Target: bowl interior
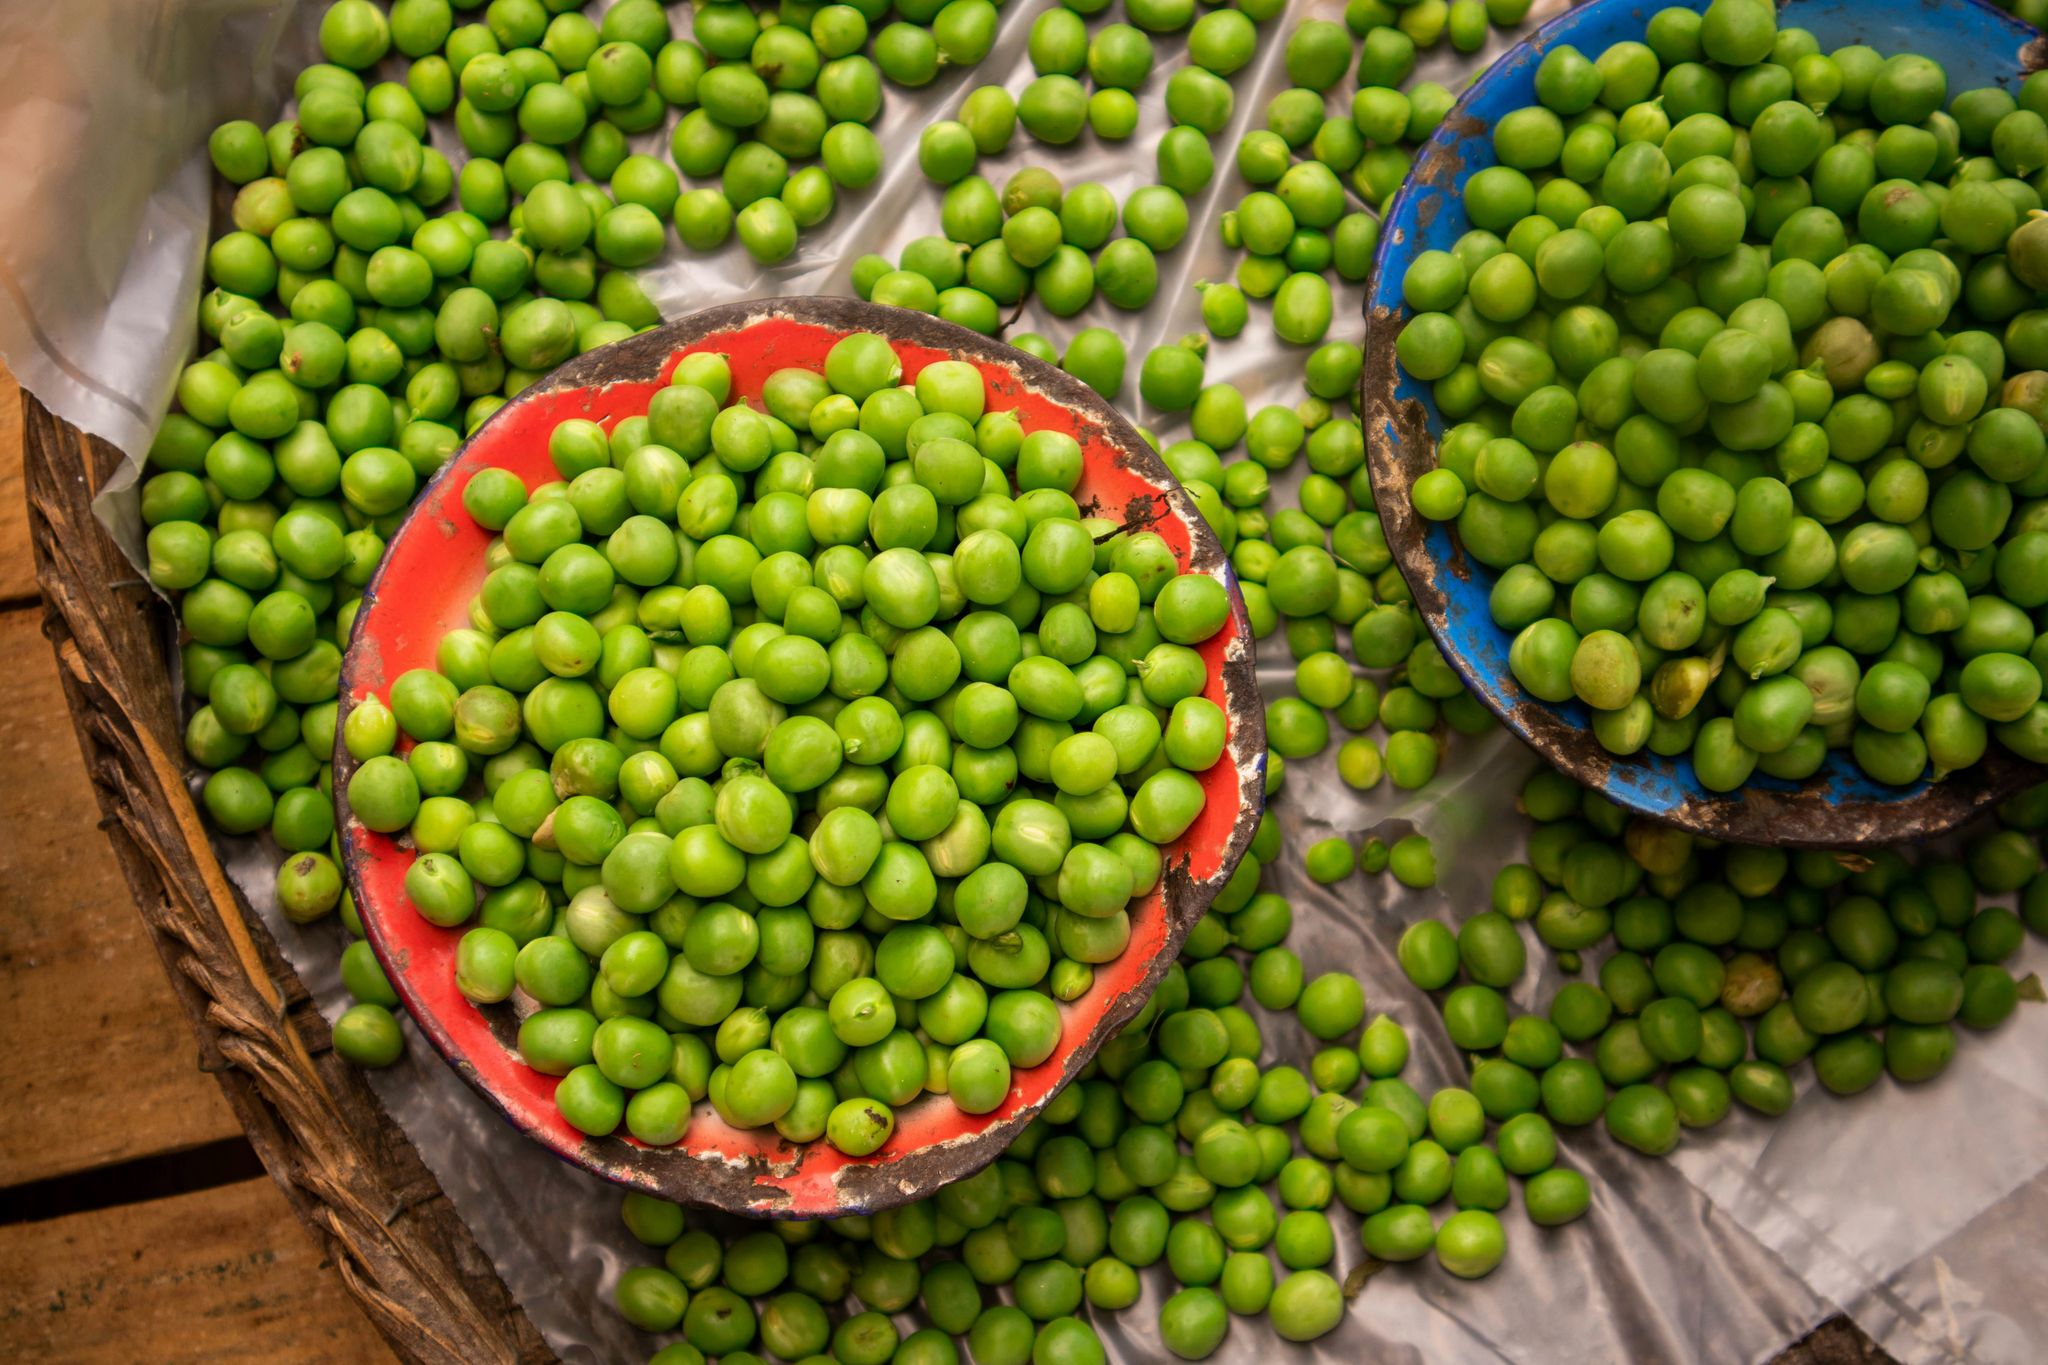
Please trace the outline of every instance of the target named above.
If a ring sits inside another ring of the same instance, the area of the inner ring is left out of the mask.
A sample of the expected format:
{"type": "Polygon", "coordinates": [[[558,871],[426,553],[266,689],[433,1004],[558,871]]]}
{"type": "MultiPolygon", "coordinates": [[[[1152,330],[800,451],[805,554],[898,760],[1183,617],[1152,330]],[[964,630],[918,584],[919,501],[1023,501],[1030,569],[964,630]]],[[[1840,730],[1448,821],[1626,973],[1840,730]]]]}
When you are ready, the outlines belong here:
{"type": "MultiPolygon", "coordinates": [[[[1544,703],[1523,691],[1508,669],[1512,634],[1495,624],[1488,603],[1496,572],[1466,557],[1450,526],[1416,517],[1407,494],[1414,479],[1435,466],[1436,441],[1445,427],[1428,383],[1413,380],[1396,363],[1392,344],[1408,314],[1400,292],[1407,266],[1422,250],[1447,249],[1470,227],[1459,187],[1466,176],[1496,163],[1490,133],[1497,118],[1535,101],[1534,75],[1548,49],[1568,43],[1593,59],[1612,43],[1639,38],[1658,4],[1594,0],[1552,20],[1490,67],[1459,101],[1418,157],[1414,171],[1386,214],[1367,311],[1365,388],[1367,449],[1386,538],[1438,646],[1473,691],[1515,732],[1551,762],[1625,807],[1719,838],[1788,845],[1831,846],[1889,841],[1939,832],[2035,778],[2035,770],[1997,746],[1975,769],[1901,789],[1874,782],[1843,751],[1833,751],[1816,777],[1799,784],[1758,774],[1737,793],[1714,793],[1701,786],[1689,757],[1612,756],[1593,738],[1585,705],[1544,703]]],[[[1860,41],[1887,53],[1914,50],[1937,59],[1949,74],[1950,94],[1989,83],[2015,88],[2040,58],[2027,50],[2041,39],[2037,30],[1977,0],[1928,0],[1905,6],[1873,0],[1795,0],[1779,9],[1780,24],[1810,29],[1824,51],[1860,41]]],[[[1677,0],[1702,11],[1705,0],[1677,0]]]]}
{"type": "Polygon", "coordinates": [[[683,356],[705,350],[727,356],[738,396],[757,398],[768,375],[785,366],[820,368],[831,345],[854,331],[888,335],[909,381],[934,360],[966,359],[982,370],[992,410],[1015,410],[1028,429],[1051,428],[1074,435],[1084,446],[1085,471],[1076,495],[1085,512],[1160,534],[1184,567],[1216,576],[1230,588],[1234,611],[1224,629],[1200,648],[1210,673],[1206,695],[1225,709],[1231,730],[1225,756],[1200,778],[1209,799],[1196,823],[1167,852],[1168,872],[1159,889],[1130,906],[1131,940],[1121,957],[1097,968],[1091,990],[1061,1008],[1065,1027],[1056,1052],[1039,1066],[1016,1070],[1008,1098],[992,1113],[970,1117],[941,1096],[927,1095],[899,1110],[896,1134],[872,1157],[851,1159],[822,1141],[796,1147],[769,1129],[734,1130],[701,1101],[682,1144],[652,1149],[623,1136],[589,1139],[564,1121],[552,1100],[557,1079],[526,1067],[515,1050],[522,995],[497,1006],[475,1006],[454,987],[454,957],[463,930],[436,927],[411,908],[402,887],[414,853],[404,840],[371,832],[347,817],[344,783],[352,766],[338,746],[336,777],[347,872],[368,937],[413,1018],[457,1069],[515,1124],[559,1154],[608,1178],[672,1198],[783,1218],[864,1212],[901,1202],[985,1164],[1143,1002],[1246,848],[1263,802],[1264,737],[1247,619],[1221,547],[1140,436],[1079,382],[1006,346],[920,315],[842,300],[794,301],[714,309],[582,357],[527,391],[490,418],[435,478],[393,541],[356,622],[342,677],[343,711],[411,668],[431,668],[442,633],[467,624],[491,535],[461,510],[460,493],[477,469],[505,467],[532,487],[555,479],[547,436],[560,421],[583,417],[607,426],[641,411],[683,356]]]}

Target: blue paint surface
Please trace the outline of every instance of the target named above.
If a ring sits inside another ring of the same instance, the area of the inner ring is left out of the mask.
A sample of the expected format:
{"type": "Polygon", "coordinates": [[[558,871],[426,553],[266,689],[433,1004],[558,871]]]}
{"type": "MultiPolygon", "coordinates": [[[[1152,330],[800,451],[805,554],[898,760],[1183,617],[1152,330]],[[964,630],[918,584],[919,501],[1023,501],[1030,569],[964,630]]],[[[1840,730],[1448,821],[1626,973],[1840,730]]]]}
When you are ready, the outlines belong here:
{"type": "MultiPolygon", "coordinates": [[[[2020,52],[2040,31],[1978,0],[1797,0],[1779,7],[1779,23],[1811,30],[1823,52],[1860,42],[1889,55],[1910,50],[1936,59],[1948,74],[1950,96],[1992,83],[2016,90],[2022,79],[2020,52]]],[[[1553,20],[1501,58],[1465,94],[1416,160],[1451,155],[1462,161],[1466,175],[1495,164],[1490,129],[1496,119],[1535,102],[1534,76],[1547,49],[1569,43],[1591,59],[1615,42],[1641,39],[1649,17],[1665,5],[1622,0],[1594,0],[1553,20]],[[1485,131],[1456,133],[1477,119],[1485,131]]],[[[1516,706],[1546,706],[1571,727],[1591,753],[1601,754],[1584,704],[1547,705],[1525,694],[1508,669],[1512,635],[1493,623],[1488,600],[1495,574],[1459,554],[1447,524],[1433,523],[1425,534],[1429,553],[1440,568],[1461,559],[1466,572],[1435,575],[1447,603],[1444,622],[1431,624],[1440,646],[1481,697],[1526,742],[1533,737],[1515,715],[1516,706]]],[[[1385,214],[1369,308],[1403,310],[1400,283],[1413,256],[1428,249],[1448,250],[1469,225],[1460,196],[1410,179],[1385,214]]],[[[1620,805],[1652,815],[1672,813],[1688,802],[1738,802],[1743,793],[1714,794],[1700,785],[1689,757],[1664,759],[1647,752],[1609,762],[1602,791],[1620,805]]],[[[1802,789],[1829,802],[1894,801],[1927,790],[1925,780],[1909,788],[1886,787],[1865,776],[1845,751],[1832,751],[1820,773],[1803,785],[1755,774],[1749,788],[1788,793],[1802,789]]],[[[1444,430],[1428,386],[1401,374],[1395,396],[1422,403],[1433,438],[1444,430]]],[[[1679,0],[1704,11],[1705,0],[1679,0]]]]}

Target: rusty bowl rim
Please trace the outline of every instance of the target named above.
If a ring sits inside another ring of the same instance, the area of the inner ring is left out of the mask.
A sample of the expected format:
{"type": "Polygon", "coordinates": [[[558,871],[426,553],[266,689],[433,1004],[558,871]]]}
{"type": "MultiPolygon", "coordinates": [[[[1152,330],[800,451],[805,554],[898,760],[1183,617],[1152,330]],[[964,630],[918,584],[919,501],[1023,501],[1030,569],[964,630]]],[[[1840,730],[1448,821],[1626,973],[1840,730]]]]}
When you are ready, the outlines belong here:
{"type": "MultiPolygon", "coordinates": [[[[874,1162],[848,1165],[834,1181],[837,1208],[787,1209],[755,1179],[769,1163],[674,1147],[655,1149],[617,1139],[590,1140],[569,1151],[535,1130],[482,1076],[433,1010],[418,1010],[405,972],[390,973],[407,1013],[451,1068],[509,1124],[562,1159],[611,1183],[679,1202],[706,1205],[747,1217],[813,1218],[871,1214],[915,1200],[992,1163],[1145,1004],[1178,957],[1180,945],[1223,890],[1247,853],[1264,810],[1266,741],[1252,630],[1229,556],[1193,501],[1131,421],[1080,379],[1017,348],[929,314],[836,296],[797,296],[736,302],[703,309],[574,357],[510,399],[467,436],[421,489],[392,539],[393,545],[426,510],[428,492],[451,478],[490,425],[527,403],[571,389],[656,380],[672,353],[715,335],[778,318],[843,331],[863,331],[1015,371],[1028,387],[1099,425],[1122,465],[1151,488],[1190,536],[1190,570],[1219,575],[1229,591],[1237,653],[1222,663],[1222,682],[1231,699],[1232,736],[1226,755],[1238,774],[1239,805],[1215,876],[1193,881],[1182,862],[1168,864],[1160,883],[1165,940],[1134,986],[1109,1000],[1044,1094],[981,1131],[874,1162]],[[606,1161],[590,1150],[599,1141],[614,1143],[624,1159],[606,1161]]],[[[332,771],[343,875],[374,953],[388,970],[392,949],[364,910],[361,871],[369,856],[352,838],[346,783],[359,765],[343,744],[343,727],[355,701],[361,657],[357,651],[391,557],[386,556],[366,586],[341,664],[332,771]]]]}
{"type": "MultiPolygon", "coordinates": [[[[1417,400],[1396,397],[1401,378],[1394,346],[1407,310],[1390,283],[1396,258],[1409,254],[1403,224],[1411,200],[1426,223],[1434,208],[1424,196],[1450,196],[1467,171],[1461,145],[1489,127],[1471,106],[1505,80],[1522,79],[1520,65],[1608,10],[1633,6],[1633,0],[1592,0],[1553,17],[1497,60],[1463,91],[1417,156],[1410,174],[1387,205],[1363,310],[1366,330],[1360,388],[1369,474],[1387,546],[1438,649],[1469,690],[1514,734],[1553,767],[1640,816],[1718,840],[1780,847],[1829,849],[1871,846],[1937,836],[2043,778],[2044,769],[1993,743],[1983,760],[1963,773],[1922,783],[1908,795],[1890,800],[1832,800],[1809,780],[1788,792],[1749,784],[1728,794],[1686,795],[1671,809],[1651,809],[1619,794],[1612,775],[1635,760],[1607,752],[1592,736],[1512,681],[1496,679],[1458,647],[1449,630],[1443,572],[1467,580],[1477,571],[1448,527],[1454,553],[1448,564],[1435,561],[1427,544],[1431,526],[1414,513],[1407,491],[1413,478],[1432,466],[1442,418],[1417,400]]],[[[2023,52],[2022,65],[2032,70],[2048,59],[2048,47],[2037,33],[2023,52]]],[[[2015,17],[1977,0],[1956,0],[2023,27],[2015,17]]],[[[1690,772],[1690,755],[1674,760],[1690,772]]]]}

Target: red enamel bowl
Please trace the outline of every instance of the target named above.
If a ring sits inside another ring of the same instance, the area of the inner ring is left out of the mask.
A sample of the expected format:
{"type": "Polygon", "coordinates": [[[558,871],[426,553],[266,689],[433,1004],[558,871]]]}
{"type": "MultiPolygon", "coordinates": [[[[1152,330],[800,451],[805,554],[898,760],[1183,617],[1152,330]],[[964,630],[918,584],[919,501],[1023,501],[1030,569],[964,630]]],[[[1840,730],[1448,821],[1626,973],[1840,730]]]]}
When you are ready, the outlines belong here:
{"type": "Polygon", "coordinates": [[[557,478],[547,453],[549,432],[562,420],[586,417],[607,426],[644,410],[681,357],[701,350],[722,353],[730,363],[736,395],[757,399],[769,374],[786,366],[820,368],[831,345],[855,331],[886,336],[902,361],[905,383],[936,360],[967,359],[987,378],[990,409],[1017,411],[1027,427],[1063,430],[1083,443],[1086,468],[1076,494],[1085,513],[1157,532],[1187,569],[1213,575],[1231,590],[1232,614],[1224,629],[1200,649],[1211,671],[1207,694],[1230,719],[1226,755],[1201,778],[1208,800],[1198,821],[1169,849],[1161,888],[1131,907],[1131,940],[1120,958],[1097,968],[1091,990],[1063,1007],[1062,1042],[1044,1063],[1015,1073],[1008,1098],[990,1114],[967,1116],[943,1096],[924,1096],[902,1109],[891,1141],[869,1158],[849,1158],[823,1141],[792,1145],[770,1129],[734,1130],[701,1102],[680,1145],[654,1149],[623,1136],[590,1139],[563,1120],[552,1099],[557,1079],[526,1067],[515,1048],[518,1019],[534,1005],[519,993],[501,1005],[477,1006],[457,992],[453,962],[462,930],[437,927],[413,910],[402,887],[414,854],[407,837],[373,833],[351,818],[345,788],[356,764],[338,743],[334,780],[345,873],[369,941],[411,1017],[449,1063],[514,1125],[567,1160],[617,1183],[662,1197],[754,1216],[800,1218],[869,1213],[916,1199],[989,1163],[1142,1005],[1244,855],[1263,807],[1265,736],[1249,624],[1224,551],[1189,499],[1137,432],[1091,389],[1058,369],[966,329],[908,311],[840,299],[786,299],[714,308],[581,356],[526,390],[488,419],[430,483],[390,544],[357,615],[341,675],[341,716],[411,668],[432,668],[441,635],[469,623],[469,603],[482,584],[489,534],[461,509],[460,494],[475,471],[508,468],[532,487],[557,478]]]}

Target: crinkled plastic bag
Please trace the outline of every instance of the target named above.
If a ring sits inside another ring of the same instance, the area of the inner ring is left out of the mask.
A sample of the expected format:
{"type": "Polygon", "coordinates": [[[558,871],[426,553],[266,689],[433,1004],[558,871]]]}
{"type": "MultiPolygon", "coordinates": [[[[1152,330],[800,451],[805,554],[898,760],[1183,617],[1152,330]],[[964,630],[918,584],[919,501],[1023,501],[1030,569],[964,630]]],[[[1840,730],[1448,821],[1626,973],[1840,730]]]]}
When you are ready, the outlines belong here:
{"type": "MultiPolygon", "coordinates": [[[[1460,1282],[1426,1262],[1365,1277],[1339,1330],[1295,1353],[1320,1365],[1354,1361],[1762,1361],[1840,1308],[1904,1361],[2033,1362],[2048,1338],[2048,1146],[2048,1011],[2028,1006],[1994,1035],[1965,1037],[1947,1076],[1913,1090],[1882,1080],[1871,1095],[1845,1101],[1815,1092],[1776,1122],[1739,1112],[1660,1162],[1619,1149],[1595,1129],[1562,1134],[1560,1160],[1588,1173],[1593,1209],[1573,1226],[1548,1231],[1507,1210],[1508,1259],[1485,1281],[1460,1282]]],[[[65,418],[141,457],[189,347],[212,191],[204,135],[223,116],[269,120],[309,54],[319,6],[280,0],[167,0],[150,7],[72,0],[56,24],[27,3],[0,9],[0,348],[24,385],[65,418]]],[[[1296,907],[1291,946],[1315,968],[1345,971],[1366,982],[1369,1010],[1397,1017],[1414,1043],[1408,1078],[1425,1092],[1466,1075],[1427,998],[1406,983],[1392,952],[1401,928],[1421,915],[1456,922],[1486,905],[1492,872],[1522,852],[1515,794],[1537,760],[1502,731],[1476,740],[1453,736],[1440,776],[1423,791],[1354,793],[1337,779],[1332,754],[1292,764],[1278,812],[1288,849],[1267,877],[1296,907]],[[1298,860],[1317,837],[1430,835],[1442,881],[1420,893],[1362,873],[1331,889],[1309,883],[1298,860]]],[[[617,1192],[519,1137],[411,1031],[407,1057],[371,1079],[537,1327],[564,1360],[637,1361],[655,1348],[609,1306],[617,1273],[656,1260],[619,1225],[617,1192]]],[[[705,257],[674,250],[641,278],[667,317],[746,297],[849,293],[853,260],[937,232],[939,191],[921,178],[913,154],[917,134],[978,83],[1028,84],[1025,36],[1045,0],[1010,0],[995,50],[976,71],[948,71],[922,92],[891,88],[878,132],[890,155],[883,179],[804,237],[793,261],[760,269],[734,244],[705,257]]],[[[1244,190],[1230,163],[1238,139],[1286,82],[1281,55],[1288,24],[1308,16],[1342,17],[1336,4],[1300,4],[1262,30],[1259,57],[1239,77],[1232,125],[1215,139],[1218,175],[1192,202],[1189,240],[1161,258],[1158,302],[1135,315],[1098,301],[1069,321],[1026,310],[1014,324],[1062,343],[1083,325],[1115,329],[1130,349],[1125,409],[1167,441],[1184,429],[1136,400],[1136,368],[1146,350],[1201,328],[1195,281],[1228,279],[1235,265],[1214,225],[1244,190]]],[[[1124,194],[1153,180],[1166,77],[1186,62],[1181,40],[1163,37],[1132,140],[1046,148],[1024,133],[979,171],[996,183],[1029,163],[1124,194]]],[[[225,840],[231,873],[331,1018],[349,1003],[338,979],[339,926],[293,927],[275,911],[274,848],[225,840]]],[[[1278,344],[1259,303],[1244,336],[1211,345],[1207,378],[1238,384],[1253,407],[1299,400],[1302,351],[1278,344]]],[[[1162,1359],[1156,1312],[1174,1288],[1156,1267],[1132,1310],[1095,1319],[1115,1359],[1162,1359]]],[[[1262,1015],[1270,1064],[1307,1065],[1314,1044],[1290,1018],[1262,1015]]],[[[1269,1359],[1278,1340],[1262,1320],[1235,1321],[1218,1359],[1269,1359]]],[[[1561,978],[1532,940],[1532,971],[1513,994],[1518,1007],[1540,1008],[1561,978]]],[[[117,482],[101,511],[132,548],[139,544],[132,489],[117,482]]],[[[1480,64],[1440,48],[1416,73],[1454,85],[1480,64]]],[[[1289,687],[1293,663],[1276,636],[1260,671],[1270,696],[1289,687]]],[[[1361,334],[1362,289],[1339,284],[1336,336],[1361,334]]],[[[1339,1208],[1339,1278],[1362,1265],[1353,1218],[1339,1208]]],[[[666,130],[635,139],[638,149],[666,156],[666,130]]],[[[2041,970],[2048,952],[2030,940],[2020,971],[2041,970]]],[[[1275,506],[1290,499],[1298,478],[1277,481],[1275,506]]],[[[1563,7],[1543,0],[1531,23],[1563,7]]]]}

